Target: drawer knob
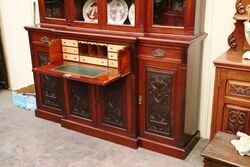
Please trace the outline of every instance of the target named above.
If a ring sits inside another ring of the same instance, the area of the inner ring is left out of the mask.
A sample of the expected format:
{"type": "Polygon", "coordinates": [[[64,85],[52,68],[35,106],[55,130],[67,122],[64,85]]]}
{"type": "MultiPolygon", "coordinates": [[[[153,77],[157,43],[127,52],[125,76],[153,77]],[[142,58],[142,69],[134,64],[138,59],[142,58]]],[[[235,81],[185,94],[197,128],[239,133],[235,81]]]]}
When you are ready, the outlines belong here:
{"type": "Polygon", "coordinates": [[[166,53],[164,50],[160,49],[155,49],[157,50],[153,51],[152,55],[153,53],[153,56],[158,57],[163,57],[167,54],[166,53]]]}

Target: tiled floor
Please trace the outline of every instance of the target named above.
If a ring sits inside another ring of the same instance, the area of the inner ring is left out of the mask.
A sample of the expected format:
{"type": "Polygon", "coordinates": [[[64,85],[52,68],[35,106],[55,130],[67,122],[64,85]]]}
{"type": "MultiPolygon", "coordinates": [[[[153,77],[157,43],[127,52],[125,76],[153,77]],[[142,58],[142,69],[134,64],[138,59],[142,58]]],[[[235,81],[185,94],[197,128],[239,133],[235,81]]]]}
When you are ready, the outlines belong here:
{"type": "Polygon", "coordinates": [[[76,132],[63,128],[58,124],[44,120],[35,117],[33,112],[12,106],[11,93],[7,91],[0,90],[0,167],[199,167],[203,166],[202,159],[199,154],[201,150],[205,147],[209,140],[201,140],[188,157],[184,161],[140,148],[136,150],[132,149],[106,141],[76,132]]]}

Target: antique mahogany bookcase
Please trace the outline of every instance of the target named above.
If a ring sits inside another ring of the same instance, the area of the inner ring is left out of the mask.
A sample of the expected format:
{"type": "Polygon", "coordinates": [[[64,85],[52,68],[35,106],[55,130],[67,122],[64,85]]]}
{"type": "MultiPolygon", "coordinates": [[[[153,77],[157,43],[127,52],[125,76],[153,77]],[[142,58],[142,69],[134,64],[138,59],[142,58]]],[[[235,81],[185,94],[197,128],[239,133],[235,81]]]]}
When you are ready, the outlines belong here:
{"type": "Polygon", "coordinates": [[[211,134],[210,139],[213,138],[217,131],[221,131],[230,133],[235,134],[239,131],[250,134],[250,60],[244,59],[242,57],[245,52],[250,50],[250,47],[245,37],[244,30],[244,22],[248,20],[249,16],[246,8],[250,4],[250,0],[237,0],[235,5],[236,9],[236,12],[233,18],[235,19],[235,27],[234,31],[230,34],[228,38],[228,43],[231,48],[217,58],[214,62],[216,69],[216,73],[214,89],[213,110],[212,117],[211,134]]]}
{"type": "Polygon", "coordinates": [[[40,24],[25,27],[29,34],[31,52],[37,100],[36,116],[59,123],[64,127],[127,146],[133,148],[141,147],[180,158],[185,158],[199,139],[199,132],[197,126],[197,117],[198,113],[197,98],[199,87],[197,83],[191,84],[186,88],[187,82],[191,82],[198,77],[197,73],[201,58],[202,41],[207,36],[203,31],[204,9],[205,0],[75,0],[39,0],[40,24]],[[187,64],[194,66],[194,73],[189,72],[187,64]],[[188,90],[193,90],[191,98],[185,96],[188,90]],[[194,90],[188,87],[195,86],[194,90]]]}

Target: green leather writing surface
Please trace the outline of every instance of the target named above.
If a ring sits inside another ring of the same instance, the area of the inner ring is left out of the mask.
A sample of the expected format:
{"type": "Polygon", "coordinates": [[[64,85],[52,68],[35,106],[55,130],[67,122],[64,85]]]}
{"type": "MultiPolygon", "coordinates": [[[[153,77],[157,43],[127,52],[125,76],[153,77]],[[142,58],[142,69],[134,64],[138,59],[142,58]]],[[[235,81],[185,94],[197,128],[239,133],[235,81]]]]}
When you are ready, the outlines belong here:
{"type": "Polygon", "coordinates": [[[108,70],[103,70],[91,68],[81,66],[71,65],[65,64],[67,65],[64,65],[54,68],[55,71],[58,71],[68,73],[81,75],[91,77],[93,78],[101,74],[106,72],[108,70]]]}

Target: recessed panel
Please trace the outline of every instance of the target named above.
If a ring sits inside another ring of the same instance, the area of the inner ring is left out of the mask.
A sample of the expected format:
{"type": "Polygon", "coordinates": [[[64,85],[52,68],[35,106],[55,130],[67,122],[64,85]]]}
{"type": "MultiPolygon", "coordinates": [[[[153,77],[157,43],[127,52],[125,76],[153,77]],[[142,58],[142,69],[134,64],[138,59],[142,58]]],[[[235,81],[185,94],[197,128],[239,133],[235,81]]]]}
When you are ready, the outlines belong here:
{"type": "Polygon", "coordinates": [[[81,75],[94,78],[94,77],[98,77],[96,76],[103,74],[107,72],[106,70],[102,70],[93,68],[83,67],[85,66],[79,66],[71,65],[65,64],[67,65],[64,65],[54,68],[55,71],[57,71],[73,74],[81,75]]]}

